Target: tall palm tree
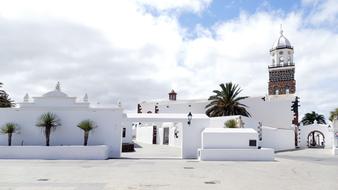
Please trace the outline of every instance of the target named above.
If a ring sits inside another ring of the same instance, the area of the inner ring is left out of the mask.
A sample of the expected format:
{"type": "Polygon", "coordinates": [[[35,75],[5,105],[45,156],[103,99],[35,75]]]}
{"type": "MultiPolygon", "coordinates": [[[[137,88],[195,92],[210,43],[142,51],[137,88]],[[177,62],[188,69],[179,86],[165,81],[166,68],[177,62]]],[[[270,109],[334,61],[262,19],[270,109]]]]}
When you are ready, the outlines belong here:
{"type": "Polygon", "coordinates": [[[8,136],[8,146],[11,146],[12,138],[12,134],[18,132],[18,128],[16,124],[14,123],[7,123],[1,128],[0,132],[3,134],[7,134],[8,136]]]}
{"type": "Polygon", "coordinates": [[[77,126],[78,127],[84,131],[84,146],[87,146],[89,134],[89,132],[95,128],[96,128],[95,123],[92,121],[88,119],[86,120],[84,120],[80,122],[77,126]]]}
{"type": "Polygon", "coordinates": [[[61,126],[61,123],[58,117],[54,114],[50,112],[49,112],[42,114],[38,120],[37,124],[35,125],[38,127],[40,127],[44,129],[44,132],[46,140],[46,146],[49,146],[50,144],[50,137],[51,131],[56,129],[56,127],[61,126]]]}
{"type": "Polygon", "coordinates": [[[237,84],[233,84],[230,82],[231,83],[222,84],[218,85],[221,87],[221,91],[217,90],[212,91],[217,95],[213,95],[209,97],[210,103],[206,105],[206,114],[210,117],[226,116],[233,115],[240,115],[250,117],[250,115],[246,109],[247,106],[239,102],[242,100],[248,98],[248,96],[239,96],[242,90],[241,90],[237,84]]]}
{"type": "Polygon", "coordinates": [[[336,109],[330,112],[330,119],[329,117],[330,121],[334,122],[333,121],[337,119],[338,119],[338,108],[336,108],[336,109]]]}
{"type": "Polygon", "coordinates": [[[324,116],[313,111],[310,113],[306,113],[304,117],[303,117],[301,122],[305,125],[309,125],[314,123],[314,121],[317,121],[318,124],[326,124],[325,119],[325,117],[324,116]]]}

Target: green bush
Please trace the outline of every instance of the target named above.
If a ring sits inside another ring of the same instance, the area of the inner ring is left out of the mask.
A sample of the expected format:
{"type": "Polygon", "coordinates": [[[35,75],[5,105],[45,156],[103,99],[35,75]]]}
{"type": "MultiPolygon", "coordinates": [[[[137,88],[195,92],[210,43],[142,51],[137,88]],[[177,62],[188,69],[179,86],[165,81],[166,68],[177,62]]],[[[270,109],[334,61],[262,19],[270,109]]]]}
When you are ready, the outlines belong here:
{"type": "Polygon", "coordinates": [[[225,128],[237,128],[237,124],[236,120],[232,119],[230,121],[229,119],[226,123],[225,121],[225,128]]]}

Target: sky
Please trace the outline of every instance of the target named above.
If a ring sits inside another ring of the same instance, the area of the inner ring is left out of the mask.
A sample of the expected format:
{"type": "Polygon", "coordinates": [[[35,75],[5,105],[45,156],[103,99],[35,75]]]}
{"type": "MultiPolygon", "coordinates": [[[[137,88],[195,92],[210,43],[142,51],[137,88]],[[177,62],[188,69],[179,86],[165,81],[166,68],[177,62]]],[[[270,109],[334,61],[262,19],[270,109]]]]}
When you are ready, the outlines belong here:
{"type": "Polygon", "coordinates": [[[268,65],[272,62],[268,51],[279,36],[280,25],[282,24],[285,36],[290,40],[295,52],[294,57],[296,68],[297,94],[300,98],[302,114],[311,111],[315,111],[328,117],[329,112],[338,106],[337,98],[338,94],[338,0],[332,0],[200,0],[125,0],[115,1],[103,0],[99,1],[89,0],[10,0],[0,0],[0,81],[4,84],[4,88],[16,102],[21,102],[26,92],[32,97],[41,95],[54,89],[56,83],[60,80],[62,90],[71,96],[82,97],[87,93],[91,102],[103,104],[116,104],[119,100],[127,111],[135,111],[137,103],[144,100],[167,99],[169,90],[174,89],[178,92],[178,99],[208,98],[220,83],[233,82],[241,85],[243,95],[252,96],[263,96],[267,94],[268,76],[268,65]]]}

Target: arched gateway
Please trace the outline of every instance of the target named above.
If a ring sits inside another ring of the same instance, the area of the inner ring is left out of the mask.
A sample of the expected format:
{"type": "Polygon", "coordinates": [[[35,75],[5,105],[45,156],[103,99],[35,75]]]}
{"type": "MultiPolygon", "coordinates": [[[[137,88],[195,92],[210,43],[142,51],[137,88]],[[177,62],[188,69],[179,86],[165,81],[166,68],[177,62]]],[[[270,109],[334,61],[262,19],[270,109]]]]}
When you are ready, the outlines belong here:
{"type": "Polygon", "coordinates": [[[307,146],[310,148],[325,148],[325,137],[323,133],[317,130],[313,131],[312,131],[308,134],[307,141],[307,146]]]}

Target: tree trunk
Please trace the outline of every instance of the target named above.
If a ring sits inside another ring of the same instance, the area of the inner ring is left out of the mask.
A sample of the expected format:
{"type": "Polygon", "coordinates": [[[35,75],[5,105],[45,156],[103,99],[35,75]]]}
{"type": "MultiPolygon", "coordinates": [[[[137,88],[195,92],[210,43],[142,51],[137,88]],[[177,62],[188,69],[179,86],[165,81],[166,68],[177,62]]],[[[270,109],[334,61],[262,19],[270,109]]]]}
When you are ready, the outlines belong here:
{"type": "Polygon", "coordinates": [[[49,140],[50,142],[50,134],[51,128],[49,127],[45,127],[45,134],[46,142],[46,146],[49,146],[50,145],[49,140]]]}
{"type": "Polygon", "coordinates": [[[84,146],[87,146],[89,134],[89,132],[85,131],[84,134],[84,146]]]}
{"type": "Polygon", "coordinates": [[[8,146],[11,146],[12,137],[12,133],[8,133],[8,146]]]}
{"type": "Polygon", "coordinates": [[[315,132],[313,132],[312,135],[312,141],[314,147],[316,145],[315,138],[315,132]]]}

